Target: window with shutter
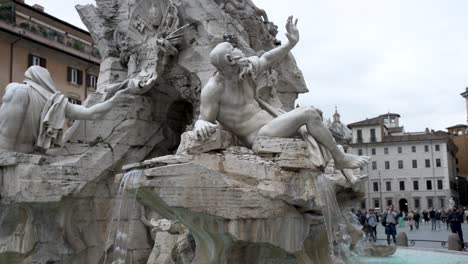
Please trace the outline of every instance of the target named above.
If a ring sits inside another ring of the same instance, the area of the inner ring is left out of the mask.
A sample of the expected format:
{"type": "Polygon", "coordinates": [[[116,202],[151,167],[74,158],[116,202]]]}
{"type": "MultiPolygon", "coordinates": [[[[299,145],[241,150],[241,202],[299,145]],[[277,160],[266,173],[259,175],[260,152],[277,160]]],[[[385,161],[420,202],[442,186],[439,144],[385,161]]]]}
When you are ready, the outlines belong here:
{"type": "Polygon", "coordinates": [[[67,80],[71,83],[77,85],[82,85],[83,81],[83,71],[70,67],[68,67],[67,70],[67,80]]]}
{"type": "Polygon", "coordinates": [[[28,67],[35,65],[40,66],[46,68],[46,59],[35,55],[29,54],[28,57],[28,67]]]}

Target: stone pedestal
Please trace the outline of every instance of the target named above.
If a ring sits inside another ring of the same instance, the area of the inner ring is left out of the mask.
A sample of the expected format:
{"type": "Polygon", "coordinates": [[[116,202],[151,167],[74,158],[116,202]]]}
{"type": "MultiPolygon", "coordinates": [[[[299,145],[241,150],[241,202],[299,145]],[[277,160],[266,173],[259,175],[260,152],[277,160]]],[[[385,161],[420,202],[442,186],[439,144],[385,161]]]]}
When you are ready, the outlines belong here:
{"type": "Polygon", "coordinates": [[[453,250],[460,251],[462,249],[461,246],[460,240],[458,234],[452,233],[448,235],[448,250],[453,250]]]}
{"type": "Polygon", "coordinates": [[[404,232],[399,232],[396,237],[396,244],[399,246],[408,247],[408,238],[406,233],[404,232]]]}

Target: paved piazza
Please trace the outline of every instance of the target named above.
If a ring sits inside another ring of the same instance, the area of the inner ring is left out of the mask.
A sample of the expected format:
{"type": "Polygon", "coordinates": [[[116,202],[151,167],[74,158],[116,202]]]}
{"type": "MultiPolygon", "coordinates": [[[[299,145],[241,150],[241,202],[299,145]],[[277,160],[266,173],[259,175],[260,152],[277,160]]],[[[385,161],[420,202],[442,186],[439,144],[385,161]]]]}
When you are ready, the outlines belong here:
{"type": "MultiPolygon", "coordinates": [[[[431,222],[426,223],[420,223],[419,230],[414,229],[411,232],[409,225],[405,221],[405,227],[399,227],[397,224],[397,235],[401,232],[406,232],[409,240],[428,240],[443,241],[447,241],[448,236],[451,232],[444,223],[441,222],[441,231],[431,231],[431,222]]],[[[440,242],[427,242],[415,241],[416,243],[414,247],[430,248],[439,249],[443,249],[440,242]]],[[[379,223],[377,231],[378,244],[386,243],[386,237],[384,227],[379,223]]],[[[462,225],[463,233],[465,242],[468,242],[468,225],[465,221],[462,225]]]]}

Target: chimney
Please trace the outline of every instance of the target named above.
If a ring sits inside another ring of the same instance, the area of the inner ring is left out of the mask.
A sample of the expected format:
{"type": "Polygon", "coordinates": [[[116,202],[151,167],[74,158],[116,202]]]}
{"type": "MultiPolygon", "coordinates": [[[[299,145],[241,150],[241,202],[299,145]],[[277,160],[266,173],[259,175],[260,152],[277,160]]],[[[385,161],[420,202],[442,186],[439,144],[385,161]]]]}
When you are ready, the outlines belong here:
{"type": "Polygon", "coordinates": [[[37,10],[41,12],[44,12],[44,7],[38,4],[34,4],[32,7],[37,10]]]}

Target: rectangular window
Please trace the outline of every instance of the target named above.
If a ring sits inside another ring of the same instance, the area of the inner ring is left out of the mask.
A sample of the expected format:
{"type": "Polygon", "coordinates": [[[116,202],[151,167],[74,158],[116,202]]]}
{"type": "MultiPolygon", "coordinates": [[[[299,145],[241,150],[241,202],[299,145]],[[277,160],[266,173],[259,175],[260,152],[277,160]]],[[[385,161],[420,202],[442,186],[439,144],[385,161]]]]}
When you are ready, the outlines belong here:
{"type": "Polygon", "coordinates": [[[385,169],[388,169],[386,170],[390,169],[390,162],[389,161],[385,161],[385,169]]]}
{"type": "Polygon", "coordinates": [[[70,67],[68,67],[67,70],[67,81],[73,84],[78,85],[82,85],[83,77],[83,72],[80,70],[70,67]]]}
{"type": "Polygon", "coordinates": [[[366,208],[366,200],[362,200],[361,203],[361,208],[364,209],[366,208]]]}
{"type": "Polygon", "coordinates": [[[412,160],[412,168],[417,168],[417,160],[412,160]]]}
{"type": "Polygon", "coordinates": [[[376,142],[376,133],[375,129],[370,129],[370,133],[371,139],[370,137],[370,142],[376,142]]]}
{"type": "Polygon", "coordinates": [[[416,180],[414,180],[413,183],[413,190],[417,191],[418,189],[419,191],[419,182],[416,180]]]}
{"type": "Polygon", "coordinates": [[[436,161],[436,167],[441,167],[441,159],[437,158],[436,161]]]}
{"type": "Polygon", "coordinates": [[[379,190],[378,182],[373,182],[373,190],[374,192],[378,192],[379,190]]]}
{"type": "Polygon", "coordinates": [[[70,103],[78,105],[81,105],[81,100],[74,98],[69,97],[68,100],[70,103]]]}
{"type": "Polygon", "coordinates": [[[384,154],[389,154],[389,151],[387,147],[385,148],[384,149],[384,154]]]}
{"type": "Polygon", "coordinates": [[[416,146],[412,146],[412,148],[411,148],[413,153],[417,152],[416,151],[416,146]]]}
{"type": "Polygon", "coordinates": [[[438,190],[442,190],[443,188],[443,181],[441,180],[437,180],[437,188],[438,190]]]}
{"type": "Polygon", "coordinates": [[[440,207],[443,208],[444,206],[444,200],[445,199],[441,198],[439,200],[440,207]]]}
{"type": "Polygon", "coordinates": [[[377,149],[373,148],[371,150],[372,155],[376,155],[376,150],[377,149]]]}
{"type": "Polygon", "coordinates": [[[403,160],[398,160],[398,167],[399,169],[403,169],[403,160]]]}
{"type": "Polygon", "coordinates": [[[418,198],[414,198],[414,207],[416,208],[420,208],[420,199],[418,198]]]}
{"type": "Polygon", "coordinates": [[[361,156],[363,155],[363,150],[362,149],[358,149],[358,155],[361,156]]]}
{"type": "Polygon", "coordinates": [[[427,198],[427,200],[428,208],[432,208],[433,206],[433,199],[431,198],[427,198]]]}
{"type": "Polygon", "coordinates": [[[400,191],[404,191],[405,189],[405,182],[404,181],[400,181],[399,183],[400,191]]]}
{"type": "Polygon", "coordinates": [[[424,147],[425,152],[429,152],[429,147],[430,146],[426,145],[424,147]]]}
{"type": "Polygon", "coordinates": [[[97,83],[98,77],[96,76],[91,74],[87,74],[86,79],[86,85],[88,88],[97,89],[97,83]]]}
{"type": "Polygon", "coordinates": [[[36,65],[41,67],[46,68],[46,59],[35,55],[29,54],[28,59],[28,67],[36,65]]]}
{"type": "Polygon", "coordinates": [[[372,168],[373,170],[377,170],[377,162],[376,161],[372,161],[372,168]]]}
{"type": "Polygon", "coordinates": [[[398,147],[398,153],[402,153],[402,147],[398,147]]]}
{"type": "Polygon", "coordinates": [[[425,166],[426,168],[430,168],[430,160],[429,159],[425,159],[425,166]]]}
{"type": "Polygon", "coordinates": [[[374,203],[372,204],[374,204],[374,208],[380,208],[380,201],[378,199],[374,199],[374,203]]]}
{"type": "Polygon", "coordinates": [[[358,143],[362,143],[363,141],[362,134],[362,130],[358,129],[357,132],[357,141],[358,143]]]}
{"type": "Polygon", "coordinates": [[[428,190],[432,190],[432,181],[431,180],[427,180],[426,183],[426,189],[428,190]]]}
{"type": "Polygon", "coordinates": [[[392,199],[387,199],[387,206],[391,206],[393,204],[392,199]]]}
{"type": "Polygon", "coordinates": [[[388,181],[386,183],[386,191],[391,191],[391,183],[392,182],[388,181]]]}
{"type": "Polygon", "coordinates": [[[440,151],[440,145],[436,144],[438,145],[435,145],[435,151],[440,151]]]}

